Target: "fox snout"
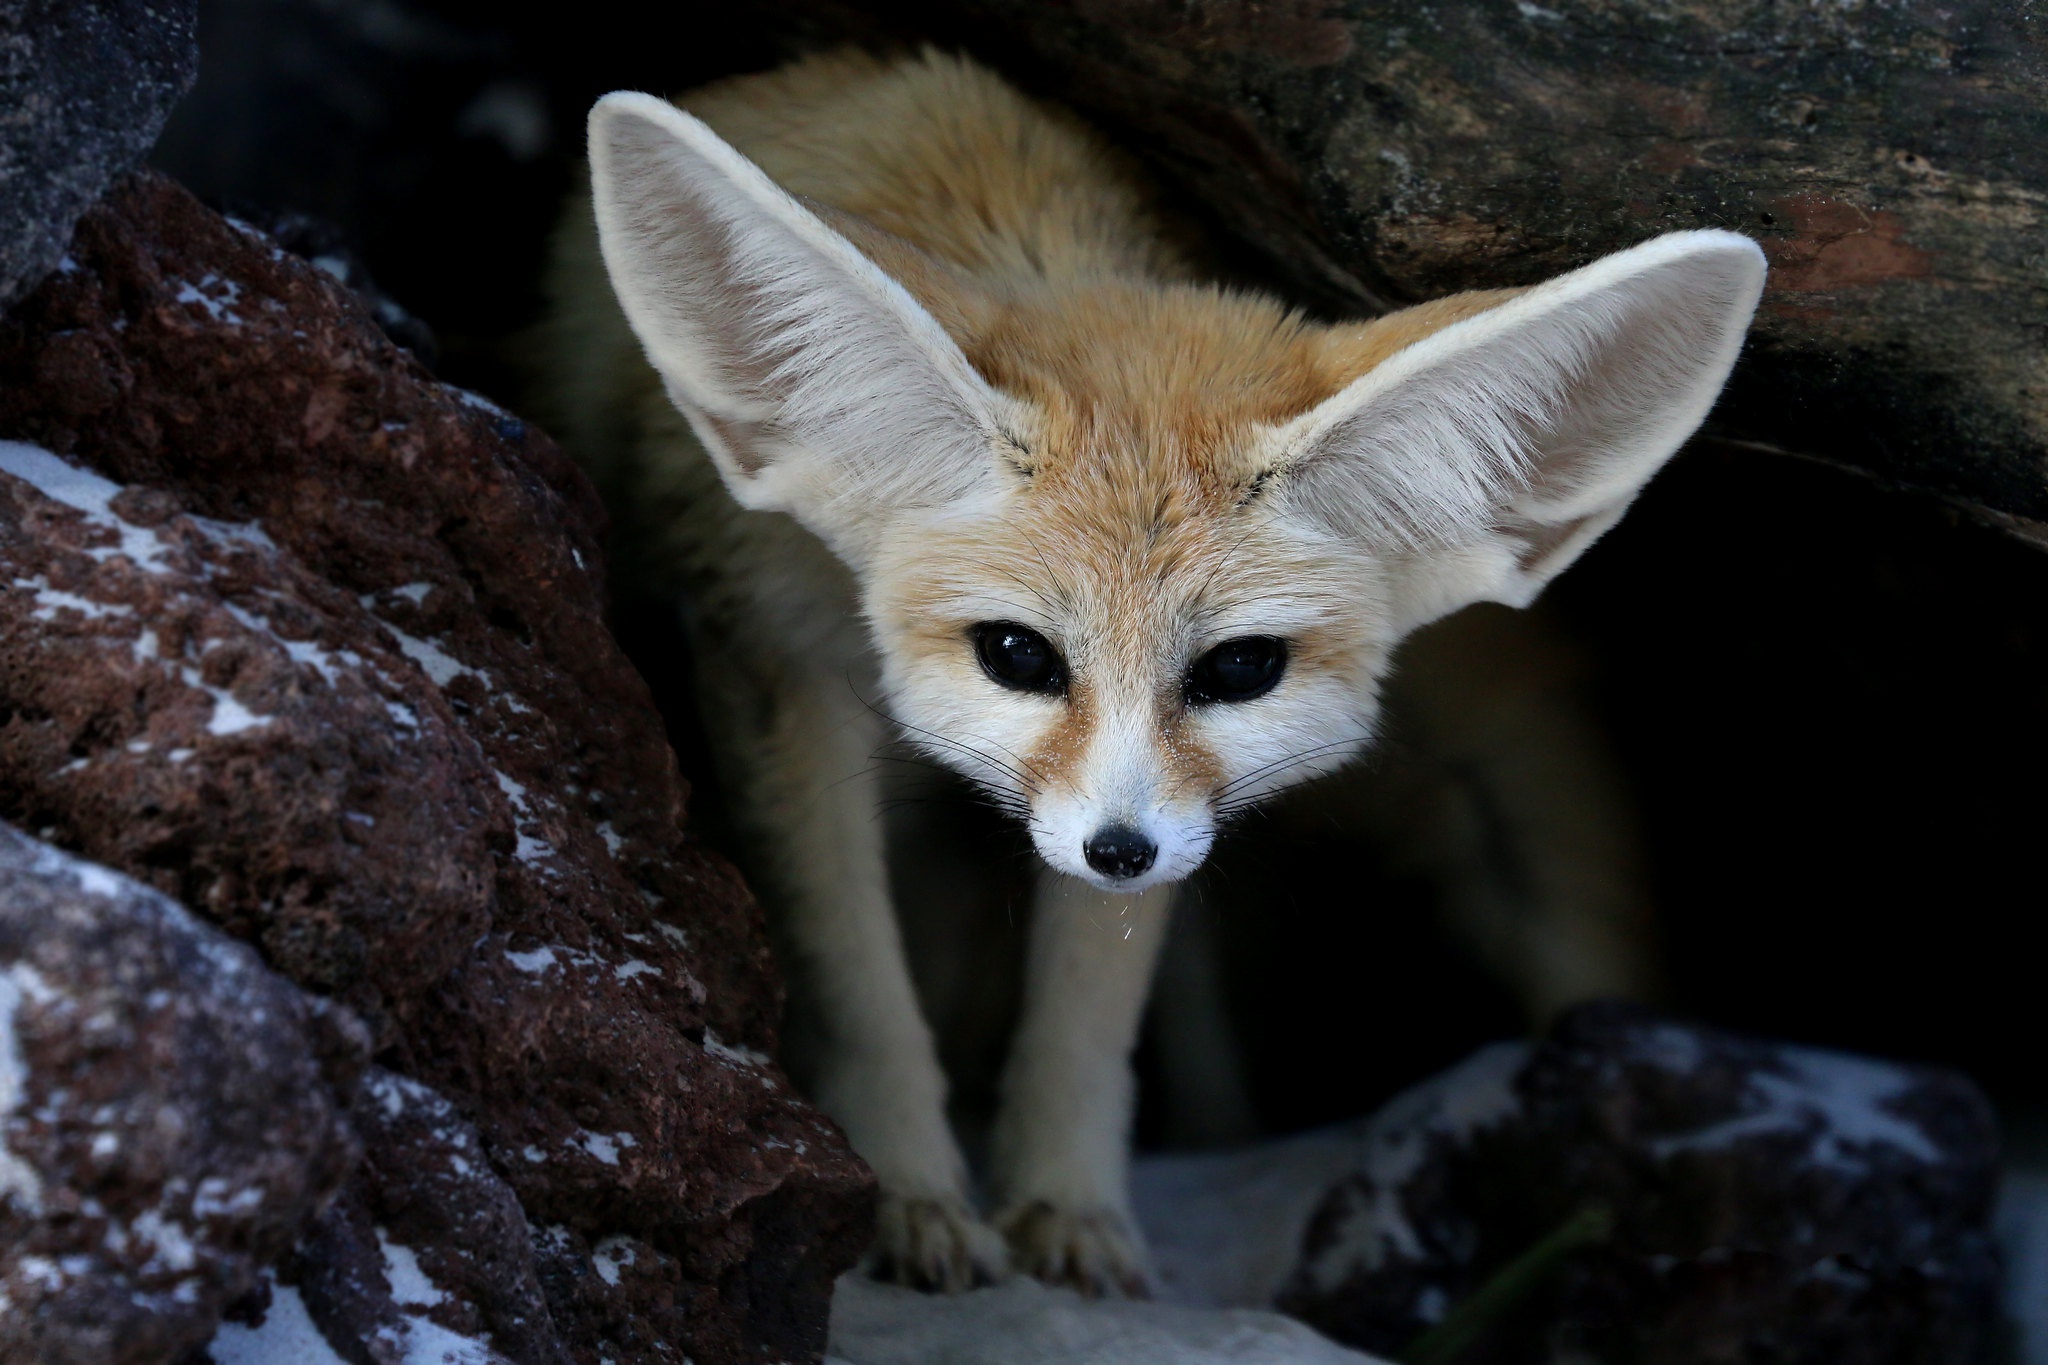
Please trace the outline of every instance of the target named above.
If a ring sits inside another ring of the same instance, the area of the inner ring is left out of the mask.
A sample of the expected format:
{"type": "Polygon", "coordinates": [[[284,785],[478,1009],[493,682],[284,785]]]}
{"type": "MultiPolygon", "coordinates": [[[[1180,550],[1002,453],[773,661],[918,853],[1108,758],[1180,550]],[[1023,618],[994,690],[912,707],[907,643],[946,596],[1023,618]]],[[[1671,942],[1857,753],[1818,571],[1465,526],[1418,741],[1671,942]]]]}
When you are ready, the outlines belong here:
{"type": "Polygon", "coordinates": [[[1278,639],[1255,637],[1204,650],[1177,642],[1171,612],[1148,615],[1132,603],[1119,610],[1075,611],[1063,621],[982,620],[957,633],[940,632],[924,655],[926,685],[898,689],[897,701],[925,734],[950,734],[954,742],[939,746],[956,762],[970,754],[1008,756],[1004,762],[964,765],[1026,824],[1039,854],[1051,868],[1112,891],[1133,892],[1185,877],[1201,865],[1215,840],[1217,791],[1225,779],[1218,751],[1233,748],[1213,713],[1271,692],[1285,668],[1286,646],[1278,639]]]}
{"type": "Polygon", "coordinates": [[[1188,876],[1201,866],[1214,842],[1214,818],[1203,800],[1133,807],[1133,802],[1096,802],[1079,793],[1043,793],[1033,806],[1028,822],[1037,852],[1050,867],[1110,891],[1133,892],[1188,876]]]}

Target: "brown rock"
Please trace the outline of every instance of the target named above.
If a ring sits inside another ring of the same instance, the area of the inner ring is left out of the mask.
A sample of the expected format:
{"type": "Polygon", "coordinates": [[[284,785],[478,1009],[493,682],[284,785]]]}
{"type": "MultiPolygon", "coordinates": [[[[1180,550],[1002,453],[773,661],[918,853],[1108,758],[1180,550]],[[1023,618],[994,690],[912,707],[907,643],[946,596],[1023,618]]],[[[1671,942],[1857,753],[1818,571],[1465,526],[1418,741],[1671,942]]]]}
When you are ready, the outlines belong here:
{"type": "Polygon", "coordinates": [[[363,1086],[352,1118],[366,1153],[344,1197],[328,1209],[282,1270],[329,1339],[356,1343],[378,1365],[402,1365],[424,1345],[458,1338],[472,1355],[481,1356],[488,1339],[499,1357],[527,1365],[564,1365],[572,1358],[560,1343],[536,1273],[534,1240],[515,1194],[484,1160],[481,1141],[450,1103],[420,1083],[374,1068],[363,1086]]]}
{"type": "Polygon", "coordinates": [[[730,868],[682,833],[683,786],[646,691],[603,627],[597,508],[586,484],[545,437],[482,399],[436,383],[322,274],[204,209],[167,181],[141,176],[84,219],[70,253],[81,269],[54,277],[0,322],[0,435],[54,454],[13,453],[54,482],[53,457],[87,466],[126,491],[0,477],[0,554],[8,577],[0,629],[0,810],[175,893],[263,951],[294,980],[347,999],[376,1023],[381,1061],[448,1098],[537,1228],[562,1227],[577,1248],[640,1238],[674,1263],[666,1280],[565,1272],[547,1241],[541,1278],[560,1342],[577,1359],[743,1361],[813,1358],[822,1348],[829,1286],[865,1241],[869,1178],[832,1128],[765,1062],[780,1004],[756,909],[730,868]]]}
{"type": "Polygon", "coordinates": [[[285,1252],[341,1183],[358,1153],[345,1117],[368,1044],[360,1025],[269,971],[256,955],[148,888],[0,825],[0,1360],[55,1365],[123,1365],[167,1361],[208,1339],[225,1305],[253,1286],[264,1262],[285,1252]]]}

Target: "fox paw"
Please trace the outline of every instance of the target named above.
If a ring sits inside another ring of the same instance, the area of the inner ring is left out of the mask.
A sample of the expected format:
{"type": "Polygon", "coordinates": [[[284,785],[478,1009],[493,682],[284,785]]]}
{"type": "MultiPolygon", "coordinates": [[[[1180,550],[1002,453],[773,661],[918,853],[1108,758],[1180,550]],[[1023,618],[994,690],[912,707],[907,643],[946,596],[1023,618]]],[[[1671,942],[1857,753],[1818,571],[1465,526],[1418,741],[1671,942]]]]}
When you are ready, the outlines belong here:
{"type": "Polygon", "coordinates": [[[876,1237],[864,1267],[874,1278],[923,1290],[955,1293],[999,1281],[1007,1274],[1007,1257],[1002,1239],[958,1197],[903,1196],[884,1191],[878,1204],[876,1237]]]}
{"type": "Polygon", "coordinates": [[[1125,1215],[1106,1207],[1068,1209],[1043,1200],[1017,1205],[998,1215],[996,1222],[1009,1244],[1013,1269],[1051,1284],[1071,1287],[1090,1297],[1120,1296],[1145,1299],[1151,1295],[1142,1240],[1125,1215]]]}

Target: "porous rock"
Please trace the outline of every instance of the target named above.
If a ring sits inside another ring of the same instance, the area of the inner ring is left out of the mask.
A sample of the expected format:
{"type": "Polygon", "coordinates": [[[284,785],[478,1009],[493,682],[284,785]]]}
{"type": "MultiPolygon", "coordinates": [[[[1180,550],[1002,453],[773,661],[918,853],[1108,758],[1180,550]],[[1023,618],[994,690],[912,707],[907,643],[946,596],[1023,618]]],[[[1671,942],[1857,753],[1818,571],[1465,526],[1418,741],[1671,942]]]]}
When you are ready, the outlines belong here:
{"type": "MultiPolygon", "coordinates": [[[[756,909],[732,870],[682,830],[683,785],[647,692],[603,626],[597,507],[586,483],[546,437],[483,399],[433,382],[333,280],[154,176],[136,176],[82,221],[70,252],[80,269],[53,276],[0,324],[0,518],[0,715],[0,810],[168,891],[261,949],[289,977],[347,1001],[374,1025],[382,1064],[446,1097],[536,1230],[536,1268],[559,1347],[579,1361],[807,1359],[822,1350],[830,1286],[866,1240],[872,1182],[831,1124],[800,1101],[768,1059],[780,1002],[756,909]],[[605,1274],[600,1249],[623,1237],[660,1249],[641,1275],[605,1274]]],[[[519,1293],[501,1284],[498,1305],[471,1303],[493,1348],[519,1293]]],[[[453,1265],[479,1248],[442,1255],[428,1240],[407,1245],[422,1266],[453,1265]]],[[[483,1222],[450,1219],[450,1248],[483,1222]]]]}
{"type": "Polygon", "coordinates": [[[197,0],[0,0],[0,310],[60,264],[75,221],[110,185],[147,155],[172,107],[193,83],[197,68],[197,0]]]}
{"type": "Polygon", "coordinates": [[[1752,1040],[1611,1004],[1573,1010],[1533,1049],[1501,1051],[1380,1115],[1358,1168],[1328,1189],[1308,1223],[1299,1264],[1276,1304],[1341,1340],[1390,1354],[1405,1353],[1519,1261],[1516,1290],[1461,1326],[1472,1334],[1458,1361],[1489,1365],[1583,1357],[1621,1365],[1714,1365],[1732,1361],[1812,1365],[1962,1365],[1988,1359],[1996,1336],[1998,1273],[1989,1224],[1996,1183],[1997,1136],[1986,1100],[1967,1080],[1948,1072],[1752,1040]]]}
{"type": "MultiPolygon", "coordinates": [[[[279,1277],[336,1339],[352,1342],[377,1365],[397,1365],[452,1349],[462,1360],[513,1360],[523,1365],[565,1365],[572,1358],[560,1342],[538,1280],[533,1237],[514,1191],[491,1169],[475,1131],[447,1100],[420,1083],[376,1067],[367,1077],[352,1119],[366,1152],[344,1196],[329,1208],[283,1266],[279,1277]]],[[[265,1314],[256,1334],[272,1358],[283,1358],[275,1336],[288,1325],[265,1314]]]]}
{"type": "Polygon", "coordinates": [[[268,970],[254,953],[151,889],[0,824],[0,1359],[52,1365],[128,1365],[171,1360],[208,1339],[224,1306],[254,1286],[263,1264],[287,1250],[341,1183],[358,1151],[345,1116],[368,1050],[362,1026],[268,970]]]}

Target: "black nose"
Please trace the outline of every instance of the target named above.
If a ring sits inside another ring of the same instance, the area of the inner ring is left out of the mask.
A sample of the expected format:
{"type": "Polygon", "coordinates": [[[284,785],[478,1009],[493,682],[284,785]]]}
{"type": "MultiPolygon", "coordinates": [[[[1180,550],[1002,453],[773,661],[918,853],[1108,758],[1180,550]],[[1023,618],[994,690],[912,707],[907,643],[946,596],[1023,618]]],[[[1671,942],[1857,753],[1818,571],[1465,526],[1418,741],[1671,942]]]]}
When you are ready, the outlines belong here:
{"type": "Polygon", "coordinates": [[[1088,864],[1099,873],[1119,879],[1132,878],[1142,874],[1152,866],[1158,853],[1156,844],[1139,832],[1126,826],[1112,825],[1099,830],[1085,843],[1084,850],[1088,864]]]}

